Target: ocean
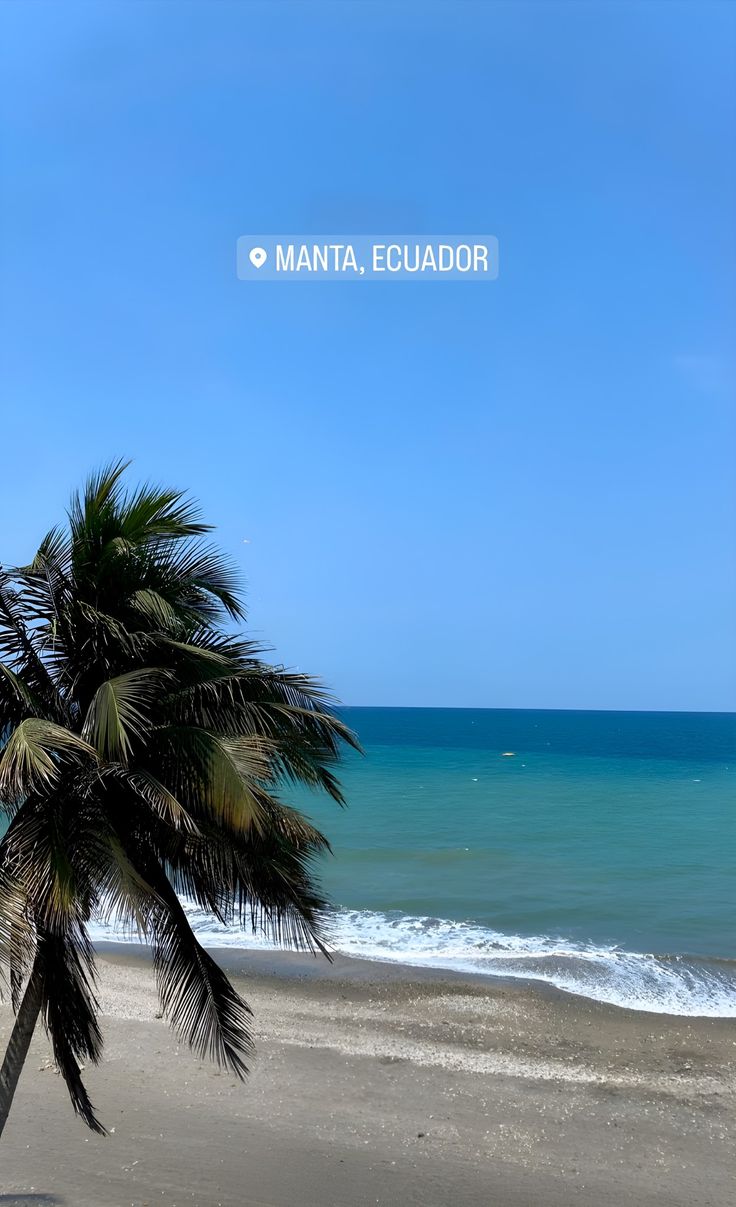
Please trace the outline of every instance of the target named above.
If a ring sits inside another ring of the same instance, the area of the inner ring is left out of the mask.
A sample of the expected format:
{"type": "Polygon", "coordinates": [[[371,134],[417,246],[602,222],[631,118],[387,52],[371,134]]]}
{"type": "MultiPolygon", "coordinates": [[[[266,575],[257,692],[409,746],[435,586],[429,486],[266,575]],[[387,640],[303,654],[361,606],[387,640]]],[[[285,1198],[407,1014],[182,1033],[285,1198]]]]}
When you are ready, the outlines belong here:
{"type": "MultiPolygon", "coordinates": [[[[304,790],[289,795],[330,837],[335,854],[322,865],[322,880],[336,908],[331,924],[334,949],[359,957],[539,981],[618,1006],[683,1015],[736,1016],[736,714],[720,714],[444,709],[351,708],[344,715],[361,740],[365,755],[348,754],[340,773],[349,804],[345,810],[304,790]]],[[[224,928],[189,904],[188,912],[202,942],[210,945],[265,946],[265,939],[224,928]]],[[[96,938],[122,937],[97,926],[96,938]]]]}

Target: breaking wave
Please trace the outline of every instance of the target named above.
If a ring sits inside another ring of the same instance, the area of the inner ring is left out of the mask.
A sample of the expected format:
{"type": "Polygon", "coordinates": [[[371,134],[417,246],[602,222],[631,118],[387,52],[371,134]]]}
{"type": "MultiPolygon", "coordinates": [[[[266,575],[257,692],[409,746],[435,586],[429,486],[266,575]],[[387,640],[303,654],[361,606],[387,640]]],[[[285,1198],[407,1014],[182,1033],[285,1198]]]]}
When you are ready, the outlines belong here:
{"type": "MultiPolygon", "coordinates": [[[[373,911],[339,909],[331,916],[329,931],[333,951],[349,956],[500,977],[539,981],[593,1000],[642,1011],[687,1016],[736,1017],[736,961],[683,956],[646,954],[545,936],[506,935],[472,923],[373,911]]],[[[265,936],[222,924],[190,902],[184,901],[189,920],[203,946],[272,949],[276,946],[265,936]]],[[[93,940],[139,941],[138,936],[98,922],[91,928],[93,940]]]]}

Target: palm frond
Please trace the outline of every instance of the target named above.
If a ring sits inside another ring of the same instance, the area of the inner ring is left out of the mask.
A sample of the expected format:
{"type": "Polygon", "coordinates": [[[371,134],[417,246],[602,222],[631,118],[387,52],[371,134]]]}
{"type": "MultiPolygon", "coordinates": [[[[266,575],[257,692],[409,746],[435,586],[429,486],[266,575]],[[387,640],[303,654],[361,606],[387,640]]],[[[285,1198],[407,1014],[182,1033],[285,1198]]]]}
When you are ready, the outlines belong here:
{"type": "Polygon", "coordinates": [[[21,977],[26,970],[35,950],[35,928],[26,893],[4,857],[3,847],[0,841],[0,967],[4,966],[9,968],[11,976],[11,986],[16,973],[21,977]]]}
{"type": "Polygon", "coordinates": [[[331,849],[324,835],[299,813],[272,799],[264,807],[268,819],[261,832],[242,836],[233,836],[215,826],[205,826],[200,839],[189,839],[169,849],[167,855],[176,888],[226,923],[237,921],[254,932],[264,934],[277,943],[298,950],[320,951],[327,956],[327,903],[319,887],[314,869],[315,860],[331,849]]]}
{"type": "Polygon", "coordinates": [[[102,1135],[108,1134],[97,1117],[81,1078],[80,1059],[98,1063],[102,1052],[102,1037],[97,1016],[99,1007],[93,988],[93,956],[91,944],[84,928],[80,927],[65,934],[44,933],[40,936],[38,955],[43,974],[42,987],[42,1009],[44,1021],[51,1040],[54,1060],[65,1082],[74,1108],[90,1129],[102,1135]]]}
{"type": "Polygon", "coordinates": [[[167,825],[177,831],[192,834],[199,833],[197,822],[185,807],[167,787],[149,771],[142,769],[133,771],[123,766],[108,765],[100,772],[102,779],[111,780],[123,785],[133,794],[140,799],[167,825]]]}
{"type": "Polygon", "coordinates": [[[245,619],[236,570],[213,545],[199,541],[191,541],[167,550],[159,565],[163,581],[175,585],[184,602],[188,601],[205,618],[217,619],[223,610],[234,620],[245,619]]]}
{"type": "Polygon", "coordinates": [[[197,503],[189,499],[181,491],[165,489],[148,484],[141,487],[126,497],[120,508],[120,524],[122,537],[134,544],[165,540],[180,540],[198,536],[211,530],[211,526],[202,522],[200,509],[197,503]]]}
{"type": "Polygon", "coordinates": [[[111,830],[105,839],[109,858],[103,861],[99,879],[99,902],[95,914],[107,922],[111,921],[127,929],[135,929],[140,942],[149,942],[151,937],[152,911],[156,908],[164,908],[164,904],[130,859],[120,838],[111,830]]]}
{"type": "Polygon", "coordinates": [[[165,905],[153,911],[151,921],[155,970],[163,1012],[181,1038],[201,1057],[207,1056],[239,1077],[247,1073],[246,1060],[253,1050],[249,1019],[252,1012],[207,951],[201,947],[192,931],[183,908],[162,869],[143,852],[131,856],[131,860],[165,905]]]}
{"type": "Polygon", "coordinates": [[[97,689],[88,710],[82,729],[82,736],[96,751],[102,759],[126,763],[130,754],[133,741],[142,739],[150,723],[149,708],[170,676],[168,672],[159,667],[143,667],[104,681],[97,689]]]}
{"type": "Polygon", "coordinates": [[[233,832],[245,832],[260,825],[261,804],[265,794],[262,780],[268,777],[269,766],[267,753],[262,742],[254,738],[227,739],[198,726],[166,726],[153,735],[166,776],[176,796],[195,818],[215,818],[233,832]]]}
{"type": "Polygon", "coordinates": [[[177,608],[168,601],[159,591],[147,587],[136,590],[130,597],[129,601],[130,607],[156,628],[167,633],[186,632],[185,618],[177,608]]]}
{"type": "Polygon", "coordinates": [[[49,720],[37,717],[27,717],[16,726],[6,743],[0,758],[0,806],[6,801],[16,801],[36,790],[48,790],[58,778],[61,769],[60,764],[65,755],[97,759],[97,751],[83,737],[49,720]]]}
{"type": "Polygon", "coordinates": [[[28,688],[43,699],[47,710],[58,720],[64,718],[65,710],[57,685],[40,655],[35,643],[35,632],[27,622],[24,598],[8,571],[0,568],[0,659],[25,680],[28,688]]]}

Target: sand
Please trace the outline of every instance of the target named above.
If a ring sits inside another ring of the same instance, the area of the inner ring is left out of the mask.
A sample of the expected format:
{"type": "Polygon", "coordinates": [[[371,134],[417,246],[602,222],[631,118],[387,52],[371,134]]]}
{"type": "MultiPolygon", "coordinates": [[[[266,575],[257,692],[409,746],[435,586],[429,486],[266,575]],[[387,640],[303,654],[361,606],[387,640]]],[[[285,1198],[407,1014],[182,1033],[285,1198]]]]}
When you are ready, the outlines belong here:
{"type": "MultiPolygon", "coordinates": [[[[36,1036],[0,1148],[1,1204],[165,1207],[366,1207],[378,1204],[405,1207],[620,1207],[730,1207],[736,1200],[736,1154],[734,1140],[736,1020],[680,1019],[621,1010],[533,986],[346,959],[331,965],[307,957],[223,951],[218,954],[254,1008],[257,1054],[245,1084],[193,1057],[157,1016],[158,1006],[145,950],[106,945],[99,962],[106,1043],[105,1062],[84,1075],[110,1137],[98,1139],[74,1116],[42,1030],[36,1036]]],[[[0,1011],[0,1032],[6,1038],[12,1019],[7,1003],[0,1011]]]]}

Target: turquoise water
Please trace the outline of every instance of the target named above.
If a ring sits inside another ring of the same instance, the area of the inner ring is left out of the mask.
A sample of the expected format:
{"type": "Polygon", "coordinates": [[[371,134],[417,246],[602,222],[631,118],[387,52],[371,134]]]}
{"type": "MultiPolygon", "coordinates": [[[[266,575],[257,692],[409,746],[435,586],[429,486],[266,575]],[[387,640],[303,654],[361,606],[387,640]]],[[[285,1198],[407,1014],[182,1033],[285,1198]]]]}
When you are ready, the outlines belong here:
{"type": "Polygon", "coordinates": [[[471,920],[511,934],[556,934],[650,951],[736,956],[736,718],[731,715],[355,709],[345,715],[364,743],[365,759],[351,758],[342,774],[350,808],[338,815],[331,806],[300,799],[333,840],[335,856],[325,867],[324,880],[334,900],[345,906],[471,920]]]}
{"type": "MultiPolygon", "coordinates": [[[[333,926],[335,947],[349,954],[536,979],[620,1005],[685,1014],[736,1014],[736,819],[736,715],[355,708],[344,713],[364,744],[365,756],[349,755],[341,773],[350,807],[344,811],[305,792],[295,799],[330,836],[335,854],[323,866],[323,882],[338,909],[333,926]]],[[[244,943],[241,934],[227,933],[192,909],[191,917],[207,942],[244,943]]]]}

